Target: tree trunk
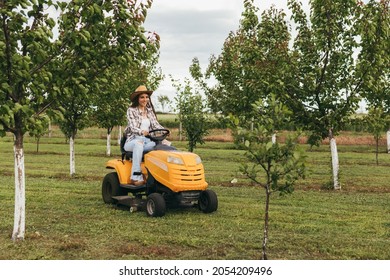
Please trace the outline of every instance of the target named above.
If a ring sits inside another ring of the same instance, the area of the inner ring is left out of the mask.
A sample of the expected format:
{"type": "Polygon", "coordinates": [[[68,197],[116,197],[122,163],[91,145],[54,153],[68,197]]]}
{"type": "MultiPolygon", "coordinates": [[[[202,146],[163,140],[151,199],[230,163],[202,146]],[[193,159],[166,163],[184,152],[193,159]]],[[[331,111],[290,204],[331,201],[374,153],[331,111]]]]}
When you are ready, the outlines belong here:
{"type": "Polygon", "coordinates": [[[272,144],[276,144],[276,139],[277,135],[276,132],[272,134],[272,140],[271,138],[272,144]]]}
{"type": "Polygon", "coordinates": [[[119,126],[118,142],[118,145],[120,145],[122,134],[122,126],[119,126]]]}
{"type": "Polygon", "coordinates": [[[52,128],[51,121],[49,118],[49,123],[48,130],[49,128],[48,137],[51,138],[52,136],[52,128]]]}
{"type": "Polygon", "coordinates": [[[74,176],[76,172],[75,171],[75,145],[74,141],[75,137],[73,133],[69,140],[70,150],[70,176],[74,176]]]}
{"type": "Polygon", "coordinates": [[[375,141],[376,139],[376,165],[379,165],[378,155],[379,153],[379,137],[376,137],[375,141]]]}
{"type": "Polygon", "coordinates": [[[14,162],[15,184],[15,197],[14,220],[14,226],[12,236],[12,241],[22,240],[24,239],[25,231],[25,175],[24,158],[23,141],[23,137],[22,133],[15,133],[14,152],[14,162]]]}
{"type": "Polygon", "coordinates": [[[37,139],[36,152],[39,153],[39,149],[40,137],[35,138],[37,139]]]}
{"type": "Polygon", "coordinates": [[[331,149],[332,165],[333,183],[335,191],[336,190],[341,189],[341,186],[339,182],[339,164],[338,153],[337,149],[336,140],[333,136],[333,132],[331,128],[329,131],[330,149],[331,149]]]}
{"type": "Polygon", "coordinates": [[[110,129],[107,129],[107,134],[106,149],[106,154],[107,156],[111,156],[111,133],[110,129]]]}
{"type": "Polygon", "coordinates": [[[264,226],[263,242],[262,247],[262,258],[263,260],[267,260],[268,259],[266,251],[268,240],[268,233],[269,215],[269,207],[270,195],[271,193],[269,187],[270,189],[269,183],[266,189],[266,200],[265,207],[264,226]]]}
{"type": "Polygon", "coordinates": [[[179,127],[179,141],[182,141],[182,123],[180,120],[179,127]]]}
{"type": "Polygon", "coordinates": [[[387,150],[390,155],[390,127],[389,130],[387,132],[387,150]]]}

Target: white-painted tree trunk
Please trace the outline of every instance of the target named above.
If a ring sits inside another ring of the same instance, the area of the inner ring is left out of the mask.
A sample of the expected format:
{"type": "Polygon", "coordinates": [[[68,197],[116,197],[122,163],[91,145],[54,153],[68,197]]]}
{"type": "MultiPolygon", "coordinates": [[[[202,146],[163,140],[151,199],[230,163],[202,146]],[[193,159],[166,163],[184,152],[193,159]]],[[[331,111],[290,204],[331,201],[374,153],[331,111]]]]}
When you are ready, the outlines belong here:
{"type": "Polygon", "coordinates": [[[182,141],[182,123],[180,120],[179,127],[179,141],[182,141]]]}
{"type": "Polygon", "coordinates": [[[339,180],[339,163],[337,147],[335,138],[331,137],[330,140],[330,145],[332,161],[332,167],[333,179],[334,189],[339,190],[337,189],[341,189],[341,186],[339,180]]]}
{"type": "Polygon", "coordinates": [[[107,133],[107,143],[106,154],[107,156],[111,156],[111,134],[109,133],[107,133]]]}
{"type": "Polygon", "coordinates": [[[390,155],[390,127],[389,130],[387,132],[387,150],[390,155]]]}
{"type": "Polygon", "coordinates": [[[51,138],[52,136],[52,128],[51,121],[49,118],[49,122],[48,129],[49,130],[48,137],[51,138]]]}
{"type": "Polygon", "coordinates": [[[15,197],[14,220],[14,226],[12,236],[12,241],[20,240],[24,240],[25,230],[25,175],[24,158],[24,154],[23,147],[21,147],[15,143],[14,148],[14,162],[15,184],[15,197]]]}
{"type": "Polygon", "coordinates": [[[75,171],[75,149],[74,136],[71,136],[69,140],[70,150],[70,176],[74,176],[76,172],[75,171]]]}
{"type": "Polygon", "coordinates": [[[122,134],[122,126],[119,126],[118,142],[118,145],[120,145],[122,134]]]}
{"type": "Polygon", "coordinates": [[[272,144],[276,144],[276,134],[275,132],[272,136],[272,140],[271,138],[272,144]]]}

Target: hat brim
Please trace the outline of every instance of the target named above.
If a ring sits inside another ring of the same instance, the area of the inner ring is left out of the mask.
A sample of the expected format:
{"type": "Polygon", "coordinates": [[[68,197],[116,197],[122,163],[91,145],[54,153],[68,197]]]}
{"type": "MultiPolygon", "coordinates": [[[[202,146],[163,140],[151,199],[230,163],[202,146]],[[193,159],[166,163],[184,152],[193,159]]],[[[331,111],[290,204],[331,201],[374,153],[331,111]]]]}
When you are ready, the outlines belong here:
{"type": "Polygon", "coordinates": [[[149,95],[149,96],[152,95],[153,91],[135,91],[137,92],[133,92],[130,97],[131,101],[135,101],[133,100],[141,94],[144,94],[145,93],[149,95]]]}

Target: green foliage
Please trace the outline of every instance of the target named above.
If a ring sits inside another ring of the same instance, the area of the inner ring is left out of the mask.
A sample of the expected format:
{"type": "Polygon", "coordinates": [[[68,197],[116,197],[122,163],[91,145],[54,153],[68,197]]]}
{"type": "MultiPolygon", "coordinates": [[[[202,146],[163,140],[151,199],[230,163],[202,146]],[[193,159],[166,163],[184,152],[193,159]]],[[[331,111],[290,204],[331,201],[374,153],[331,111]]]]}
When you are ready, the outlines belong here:
{"type": "Polygon", "coordinates": [[[158,86],[159,82],[162,78],[161,72],[156,69],[155,65],[157,62],[157,54],[155,54],[146,61],[145,61],[143,66],[136,69],[123,70],[122,67],[112,67],[106,71],[106,82],[99,84],[98,92],[94,97],[93,119],[98,127],[105,128],[109,134],[113,127],[122,125],[126,123],[126,113],[130,103],[130,95],[139,85],[144,84],[148,88],[153,90],[158,86]]]}
{"type": "Polygon", "coordinates": [[[370,106],[368,113],[365,118],[364,120],[366,124],[368,132],[370,132],[374,137],[376,144],[376,163],[379,164],[378,160],[379,146],[379,141],[382,136],[382,134],[390,125],[390,115],[386,114],[383,109],[384,108],[377,108],[372,106],[371,108],[370,106]]]}
{"type": "Polygon", "coordinates": [[[377,141],[381,138],[383,132],[389,127],[390,123],[390,116],[386,114],[382,108],[379,108],[371,107],[368,112],[364,120],[367,126],[367,128],[368,132],[372,133],[372,134],[377,141]]]}
{"type": "Polygon", "coordinates": [[[29,130],[29,135],[35,137],[37,140],[48,132],[50,120],[49,116],[45,115],[41,115],[37,117],[39,119],[35,120],[34,126],[30,129],[29,130]]]}
{"type": "Polygon", "coordinates": [[[283,129],[288,124],[292,125],[291,117],[293,113],[288,109],[286,105],[279,100],[277,100],[276,95],[272,93],[268,98],[267,101],[259,100],[253,104],[253,108],[256,117],[255,121],[263,126],[267,131],[275,133],[279,130],[283,129]]]}
{"type": "Polygon", "coordinates": [[[162,109],[162,112],[165,113],[166,106],[170,104],[172,102],[168,99],[170,98],[166,95],[159,95],[158,97],[158,101],[161,105],[162,109]]]}
{"type": "Polygon", "coordinates": [[[298,1],[292,0],[287,2],[292,12],[292,17],[297,25],[297,35],[294,40],[293,51],[294,61],[292,69],[293,76],[292,83],[288,87],[288,97],[286,101],[289,107],[293,110],[295,118],[310,132],[309,143],[316,146],[323,139],[329,136],[330,129],[335,136],[343,128],[349,117],[355,110],[359,101],[358,91],[355,82],[355,71],[354,54],[358,47],[356,29],[356,14],[357,6],[355,1],[310,1],[311,7],[310,18],[306,15],[298,1]]]}
{"type": "Polygon", "coordinates": [[[239,134],[245,139],[246,155],[248,159],[252,163],[251,167],[247,162],[240,170],[249,177],[253,181],[269,191],[278,191],[282,193],[289,193],[293,191],[293,186],[296,180],[303,177],[305,172],[305,156],[298,147],[298,142],[299,132],[295,135],[289,135],[284,144],[272,141],[272,138],[276,132],[279,125],[288,121],[292,113],[272,95],[267,105],[260,101],[254,104],[255,120],[256,125],[253,130],[239,129],[239,134]]]}
{"type": "Polygon", "coordinates": [[[152,58],[156,53],[158,46],[158,41],[154,41],[156,37],[145,38],[142,26],[144,19],[140,17],[140,13],[148,8],[150,3],[139,6],[122,1],[104,1],[100,5],[88,3],[70,3],[60,19],[60,26],[64,31],[59,39],[63,42],[74,42],[64,47],[65,56],[61,61],[60,75],[64,78],[59,86],[63,92],[58,101],[65,110],[64,119],[60,124],[67,137],[74,137],[78,131],[90,125],[94,115],[99,126],[103,126],[109,130],[115,125],[123,123],[130,93],[136,88],[138,83],[146,80],[150,61],[156,61],[152,58]]]}
{"type": "Polygon", "coordinates": [[[173,85],[176,89],[178,94],[175,99],[177,104],[178,116],[181,123],[185,132],[188,143],[188,149],[191,153],[198,144],[203,144],[204,142],[203,137],[208,134],[209,125],[208,116],[205,111],[204,101],[201,96],[197,90],[192,88],[188,80],[185,81],[184,88],[180,83],[176,81],[172,80],[173,85]]]}
{"type": "Polygon", "coordinates": [[[0,98],[0,135],[10,131],[19,138],[36,125],[40,127],[38,116],[45,111],[62,107],[64,113],[61,123],[67,136],[73,135],[90,123],[84,118],[91,118],[93,104],[100,92],[102,85],[108,82],[108,68],[117,67],[137,69],[159,50],[159,39],[157,34],[151,33],[146,36],[142,25],[145,19],[146,11],[151,6],[151,0],[138,4],[122,0],[120,1],[99,1],[94,3],[82,1],[63,2],[41,1],[23,1],[22,3],[6,2],[0,11],[2,16],[0,40],[1,55],[0,98]],[[54,8],[61,14],[57,19],[49,17],[48,11],[54,8]],[[53,28],[59,28],[58,37],[53,37],[53,28]]]}
{"type": "Polygon", "coordinates": [[[208,105],[213,113],[217,113],[223,116],[233,115],[239,119],[240,126],[250,122],[253,116],[252,104],[258,100],[263,99],[272,93],[283,95],[285,85],[289,83],[289,59],[288,47],[290,36],[283,11],[279,11],[274,7],[262,13],[261,18],[257,16],[258,9],[254,5],[253,0],[245,0],[244,9],[238,30],[229,34],[224,43],[221,54],[217,57],[212,56],[206,73],[202,74],[198,60],[194,59],[190,69],[192,77],[196,80],[207,96],[208,105]],[[208,86],[207,81],[212,77],[218,82],[214,85],[208,86]]]}
{"type": "Polygon", "coordinates": [[[304,177],[304,172],[305,170],[303,153],[297,148],[296,137],[288,138],[287,139],[285,144],[273,143],[271,141],[271,136],[267,137],[263,136],[266,132],[257,129],[253,132],[258,134],[247,135],[246,145],[248,149],[246,155],[249,161],[255,163],[250,168],[249,164],[244,164],[241,170],[244,174],[248,176],[251,180],[265,188],[282,193],[292,193],[294,184],[297,180],[304,177]],[[264,134],[259,136],[260,132],[264,134]]]}
{"type": "Polygon", "coordinates": [[[251,164],[245,162],[239,170],[252,181],[263,188],[266,194],[265,204],[264,233],[262,251],[262,258],[267,259],[268,228],[269,226],[269,211],[270,197],[273,192],[278,192],[281,194],[293,192],[293,186],[297,180],[304,177],[305,171],[305,158],[303,152],[298,149],[298,134],[294,137],[289,136],[283,145],[280,144],[274,140],[275,134],[278,128],[283,123],[289,121],[289,117],[291,113],[285,105],[275,98],[275,95],[271,95],[267,102],[260,100],[253,105],[254,121],[257,125],[251,130],[238,128],[238,134],[243,137],[247,152],[245,154],[248,160],[251,164]]]}
{"type": "MultiPolygon", "coordinates": [[[[50,95],[52,91],[53,75],[48,65],[52,58],[57,46],[53,41],[53,35],[52,30],[55,22],[47,13],[46,6],[52,1],[40,1],[38,5],[35,1],[6,1],[2,6],[0,13],[2,20],[0,23],[1,34],[0,32],[0,66],[1,70],[0,81],[0,135],[4,135],[4,132],[13,132],[19,140],[17,142],[22,143],[21,136],[28,131],[37,129],[41,126],[41,120],[38,115],[50,105],[50,95]]],[[[53,5],[54,9],[58,5],[53,5]]]]}
{"type": "MultiPolygon", "coordinates": [[[[390,115],[390,58],[388,50],[390,49],[390,28],[389,1],[375,1],[371,0],[366,4],[360,3],[359,8],[359,23],[357,26],[358,32],[361,38],[361,50],[358,57],[357,64],[357,79],[360,84],[360,93],[367,101],[369,107],[383,108],[383,114],[390,115]]],[[[371,127],[376,124],[371,123],[371,127]]],[[[379,122],[378,126],[382,126],[379,122]]]]}

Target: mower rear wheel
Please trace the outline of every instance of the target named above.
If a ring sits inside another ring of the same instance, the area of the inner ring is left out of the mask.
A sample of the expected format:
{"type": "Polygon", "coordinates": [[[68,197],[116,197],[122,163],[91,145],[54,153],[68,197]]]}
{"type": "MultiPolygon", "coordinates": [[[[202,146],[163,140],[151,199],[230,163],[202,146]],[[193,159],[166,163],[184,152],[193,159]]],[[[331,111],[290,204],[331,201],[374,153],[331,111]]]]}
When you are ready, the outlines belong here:
{"type": "Polygon", "coordinates": [[[127,195],[127,191],[124,189],[120,187],[118,176],[116,172],[112,172],[105,175],[102,185],[102,193],[103,201],[108,204],[114,204],[115,202],[113,198],[112,197],[114,196],[118,196],[127,195]]]}
{"type": "Polygon", "coordinates": [[[157,193],[152,193],[147,197],[146,206],[146,211],[148,216],[155,217],[161,217],[165,215],[166,209],[166,203],[164,198],[161,194],[157,193]]]}
{"type": "Polygon", "coordinates": [[[218,207],[218,201],[217,196],[215,192],[211,190],[204,190],[206,191],[202,191],[199,197],[198,204],[200,210],[205,213],[210,213],[216,211],[218,207]]]}

